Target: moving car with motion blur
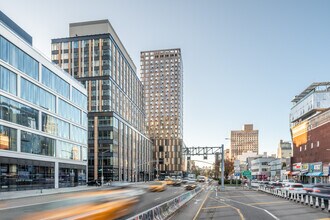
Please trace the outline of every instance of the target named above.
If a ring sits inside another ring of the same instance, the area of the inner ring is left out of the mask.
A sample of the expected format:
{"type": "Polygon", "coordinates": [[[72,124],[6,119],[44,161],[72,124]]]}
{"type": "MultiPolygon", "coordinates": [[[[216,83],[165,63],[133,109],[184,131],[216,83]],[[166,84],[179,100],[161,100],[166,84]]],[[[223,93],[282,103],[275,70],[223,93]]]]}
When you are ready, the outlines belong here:
{"type": "Polygon", "coordinates": [[[312,191],[308,193],[310,194],[309,195],[315,196],[321,198],[328,200],[330,199],[330,184],[317,184],[312,187],[312,191]]]}
{"type": "Polygon", "coordinates": [[[283,188],[281,188],[282,193],[285,193],[290,196],[292,194],[305,194],[307,193],[304,189],[303,185],[299,183],[293,183],[289,182],[291,183],[286,183],[283,188]]]}
{"type": "Polygon", "coordinates": [[[138,202],[140,197],[143,193],[143,190],[130,188],[131,189],[105,190],[101,190],[94,192],[82,192],[78,194],[72,195],[66,198],[64,196],[59,205],[55,205],[56,202],[48,204],[44,210],[31,214],[25,213],[18,219],[31,220],[57,220],[68,219],[91,220],[101,220],[105,219],[110,220],[116,219],[124,217],[130,213],[138,202]]]}
{"type": "Polygon", "coordinates": [[[174,181],[173,179],[169,178],[165,178],[164,182],[168,185],[173,185],[174,181]]]}
{"type": "Polygon", "coordinates": [[[167,186],[165,182],[161,181],[155,181],[150,183],[149,184],[149,190],[152,192],[160,192],[166,190],[167,186]]]}

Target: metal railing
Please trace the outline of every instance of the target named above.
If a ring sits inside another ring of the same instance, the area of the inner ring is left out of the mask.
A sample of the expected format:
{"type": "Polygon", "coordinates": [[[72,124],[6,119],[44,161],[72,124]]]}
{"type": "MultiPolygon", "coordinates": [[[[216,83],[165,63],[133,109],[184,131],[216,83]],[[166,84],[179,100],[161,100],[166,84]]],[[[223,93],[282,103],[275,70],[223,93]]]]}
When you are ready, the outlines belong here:
{"type": "Polygon", "coordinates": [[[272,189],[262,185],[258,186],[258,191],[260,191],[271,194],[278,197],[302,204],[312,207],[330,212],[330,199],[308,194],[309,193],[291,193],[287,191],[283,191],[280,189],[272,189]]]}
{"type": "Polygon", "coordinates": [[[128,218],[128,220],[163,220],[170,216],[171,215],[182,206],[190,200],[201,191],[202,188],[198,186],[193,190],[189,191],[170,200],[154,207],[148,210],[138,214],[132,217],[128,218]]]}

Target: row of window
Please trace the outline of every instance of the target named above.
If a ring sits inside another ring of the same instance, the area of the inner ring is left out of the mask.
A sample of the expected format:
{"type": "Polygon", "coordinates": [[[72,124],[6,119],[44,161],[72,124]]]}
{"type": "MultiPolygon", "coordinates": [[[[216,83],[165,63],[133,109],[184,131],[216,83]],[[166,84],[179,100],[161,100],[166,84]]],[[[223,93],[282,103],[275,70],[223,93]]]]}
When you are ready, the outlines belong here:
{"type": "Polygon", "coordinates": [[[17,95],[17,75],[11,71],[1,66],[0,67],[0,89],[10,93],[14,95],[17,95]]]}
{"type": "Polygon", "coordinates": [[[31,57],[13,44],[4,38],[4,37],[0,36],[0,59],[8,63],[36,80],[38,80],[39,76],[39,70],[38,66],[39,66],[38,62],[31,57]]]}
{"type": "Polygon", "coordinates": [[[25,100],[37,105],[50,111],[55,113],[56,100],[55,96],[43,89],[31,82],[23,78],[21,78],[21,98],[25,99],[25,100]]]}
{"type": "MultiPolygon", "coordinates": [[[[87,161],[87,149],[88,148],[60,141],[59,140],[56,146],[56,140],[51,138],[46,137],[25,131],[21,131],[21,152],[42,155],[55,157],[57,149],[59,158],[75,160],[80,160],[87,161]]],[[[0,150],[4,150],[17,151],[17,130],[6,126],[0,125],[0,150]]]]}
{"type": "Polygon", "coordinates": [[[87,108],[87,99],[86,95],[85,95],[75,88],[73,86],[72,91],[72,101],[76,104],[82,108],[86,110],[87,108]]]}
{"type": "MultiPolygon", "coordinates": [[[[38,130],[39,130],[39,111],[35,109],[3,96],[0,96],[0,119],[4,120],[21,125],[38,130]]],[[[42,113],[42,131],[50,134],[69,139],[70,134],[69,123],[66,122],[52,116],[42,113]]],[[[79,142],[87,145],[87,132],[82,129],[72,125],[71,128],[71,140],[79,142]]]]}
{"type": "Polygon", "coordinates": [[[42,66],[42,83],[50,88],[68,99],[70,99],[70,85],[65,81],[57,75],[48,69],[46,67],[42,66]]]}
{"type": "MultiPolygon", "coordinates": [[[[39,79],[39,63],[34,59],[10,42],[4,38],[5,37],[0,36],[0,59],[4,61],[38,81],[39,79]]],[[[64,80],[48,69],[42,65],[42,83],[68,99],[70,99],[70,85],[64,80]]],[[[16,75],[5,68],[1,67],[1,77],[0,88],[4,90],[13,94],[17,95],[17,84],[16,75]]],[[[87,108],[87,101],[84,95],[76,94],[76,91],[74,95],[74,102],[85,109],[87,108]]],[[[28,101],[32,100],[33,103],[37,104],[38,100],[36,95],[32,95],[28,101]]],[[[42,106],[54,112],[55,110],[55,104],[50,106],[42,106]]],[[[51,101],[55,100],[55,96],[51,98],[52,94],[48,93],[49,95],[44,99],[48,100],[50,98],[51,101]]],[[[21,90],[23,94],[29,91],[22,88],[21,90]]],[[[43,94],[41,94],[40,98],[44,98],[43,94]]],[[[41,91],[45,90],[39,89],[41,91]]]]}
{"type": "MultiPolygon", "coordinates": [[[[319,147],[320,146],[320,142],[318,140],[316,143],[316,147],[319,147]]],[[[314,143],[312,142],[310,146],[311,146],[311,149],[315,148],[314,147],[314,143]]],[[[307,144],[304,145],[304,149],[306,152],[307,148],[307,144]]],[[[300,153],[302,150],[302,146],[300,146],[300,153]]]]}
{"type": "Polygon", "coordinates": [[[81,124],[81,111],[77,108],[73,106],[65,101],[61,99],[58,99],[58,114],[63,117],[76,123],[81,124]]]}

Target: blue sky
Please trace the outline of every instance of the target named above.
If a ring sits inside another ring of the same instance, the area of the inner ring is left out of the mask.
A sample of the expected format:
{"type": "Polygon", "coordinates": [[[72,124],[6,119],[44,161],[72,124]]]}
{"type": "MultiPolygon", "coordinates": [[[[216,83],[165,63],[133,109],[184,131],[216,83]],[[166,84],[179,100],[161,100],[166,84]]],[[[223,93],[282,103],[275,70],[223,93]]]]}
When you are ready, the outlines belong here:
{"type": "Polygon", "coordinates": [[[112,1],[70,1],[66,0],[48,1],[20,1],[13,0],[9,1],[1,1],[1,10],[34,37],[34,46],[50,58],[50,39],[68,36],[68,23],[92,20],[109,19],[139,70],[139,51],[180,47],[182,49],[184,69],[184,138],[187,146],[215,146],[229,143],[224,139],[230,136],[230,131],[241,129],[244,123],[253,123],[255,128],[259,129],[260,151],[276,152],[277,145],[280,139],[290,140],[289,115],[292,99],[314,81],[329,81],[330,57],[330,1],[279,0],[273,1],[222,0],[208,1],[177,0],[159,1],[152,0],[112,1]]]}

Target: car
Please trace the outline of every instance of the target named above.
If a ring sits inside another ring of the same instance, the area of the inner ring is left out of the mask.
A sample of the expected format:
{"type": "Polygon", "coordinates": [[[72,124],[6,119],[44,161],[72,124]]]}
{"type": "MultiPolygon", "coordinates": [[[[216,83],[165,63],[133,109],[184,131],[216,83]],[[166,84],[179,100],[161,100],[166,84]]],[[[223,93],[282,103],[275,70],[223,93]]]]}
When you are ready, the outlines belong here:
{"type": "Polygon", "coordinates": [[[198,182],[205,182],[206,181],[206,177],[204,176],[198,176],[197,180],[198,178],[198,182]]]}
{"type": "Polygon", "coordinates": [[[155,182],[150,182],[148,187],[149,189],[149,191],[154,192],[160,192],[166,190],[167,186],[165,182],[163,181],[153,181],[155,182]]]}
{"type": "Polygon", "coordinates": [[[89,186],[101,186],[101,183],[97,180],[90,180],[92,181],[88,181],[87,184],[89,186]]]}
{"type": "Polygon", "coordinates": [[[174,182],[173,179],[169,178],[167,178],[163,181],[168,185],[173,185],[174,182]]]}
{"type": "Polygon", "coordinates": [[[282,189],[281,188],[282,193],[286,193],[287,195],[296,194],[305,194],[307,193],[302,184],[298,183],[293,183],[289,182],[291,183],[286,183],[282,189]]]}
{"type": "Polygon", "coordinates": [[[59,207],[55,206],[46,206],[46,209],[40,210],[36,210],[35,212],[25,213],[24,212],[24,216],[19,217],[19,219],[31,220],[40,219],[56,220],[63,219],[92,219],[96,220],[105,219],[117,219],[122,218],[132,212],[140,199],[140,197],[143,193],[143,190],[133,189],[120,189],[118,190],[106,190],[95,192],[82,192],[72,198],[68,198],[62,201],[63,206],[59,207]]]}
{"type": "Polygon", "coordinates": [[[196,188],[197,184],[195,181],[188,181],[186,186],[185,187],[186,190],[192,190],[196,188]]]}
{"type": "Polygon", "coordinates": [[[312,189],[314,191],[308,193],[313,196],[314,196],[328,200],[330,199],[330,184],[319,184],[315,185],[312,189]]]}
{"type": "Polygon", "coordinates": [[[304,189],[307,193],[312,192],[313,192],[313,187],[317,186],[313,184],[303,184],[304,188],[304,189]]]}
{"type": "Polygon", "coordinates": [[[182,182],[183,181],[179,179],[175,179],[177,180],[174,180],[172,185],[175,186],[181,186],[182,182]]]}
{"type": "Polygon", "coordinates": [[[188,176],[187,178],[186,176],[184,179],[183,177],[182,184],[186,184],[189,180],[188,176]]]}

